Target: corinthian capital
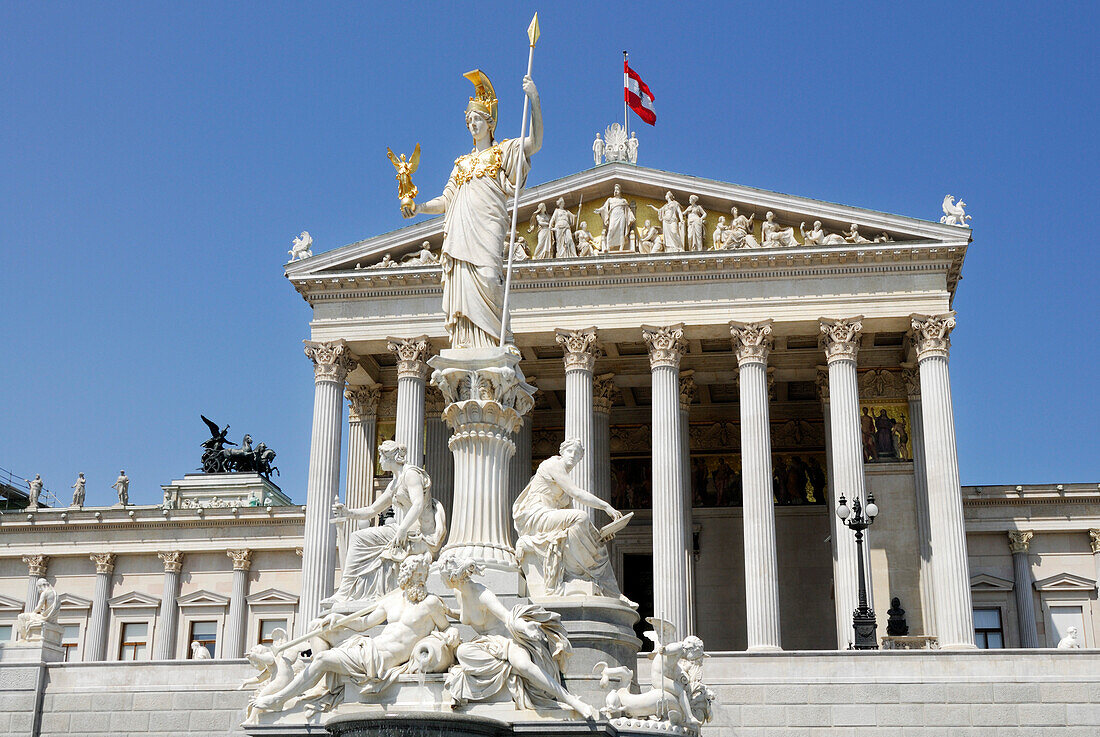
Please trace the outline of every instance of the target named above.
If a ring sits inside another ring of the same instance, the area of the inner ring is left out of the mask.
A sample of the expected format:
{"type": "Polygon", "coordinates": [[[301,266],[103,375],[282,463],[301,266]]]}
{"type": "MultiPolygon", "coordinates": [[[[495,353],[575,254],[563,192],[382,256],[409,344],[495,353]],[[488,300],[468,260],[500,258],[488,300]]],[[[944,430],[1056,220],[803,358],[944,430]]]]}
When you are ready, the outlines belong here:
{"type": "Polygon", "coordinates": [[[848,360],[855,361],[859,347],[860,335],[862,331],[862,315],[853,318],[839,319],[820,318],[819,322],[822,335],[821,343],[828,361],[841,360],[848,360]]]}
{"type": "Polygon", "coordinates": [[[181,571],[183,554],[179,551],[158,552],[158,557],[163,561],[165,572],[173,572],[177,573],[181,571]]]}
{"type": "Polygon", "coordinates": [[[48,557],[41,554],[34,554],[22,556],[22,560],[28,567],[28,574],[31,576],[42,577],[46,576],[47,571],[48,557]]]}
{"type": "Polygon", "coordinates": [[[1010,551],[1013,553],[1027,553],[1029,550],[1030,542],[1034,535],[1034,531],[1009,531],[1008,534],[1010,551]]]}
{"type": "Polygon", "coordinates": [[[693,378],[694,370],[680,371],[679,380],[679,397],[680,411],[687,412],[697,393],[697,386],[693,378]]]}
{"type": "Polygon", "coordinates": [[[429,372],[429,368],[426,362],[430,352],[430,343],[427,336],[424,335],[412,338],[388,338],[387,349],[396,354],[398,359],[397,368],[398,378],[414,378],[423,380],[427,378],[429,372]]]}
{"type": "Polygon", "coordinates": [[[927,315],[915,314],[911,315],[911,335],[917,355],[918,361],[934,356],[947,357],[950,349],[950,333],[956,324],[955,318],[956,313],[953,311],[938,315],[927,315]]]}
{"type": "Polygon", "coordinates": [[[683,336],[683,322],[664,327],[642,326],[643,339],[648,346],[651,368],[663,366],[678,368],[682,356],[687,350],[687,344],[683,336]]]}
{"type": "Polygon", "coordinates": [[[744,323],[731,320],[729,324],[732,345],[739,365],[748,362],[766,363],[771,349],[774,343],[772,332],[773,321],[769,319],[760,322],[744,323]]]}
{"type": "Polygon", "coordinates": [[[596,358],[603,354],[602,348],[598,342],[596,329],[594,327],[573,331],[560,329],[556,330],[556,342],[564,348],[564,365],[567,372],[573,370],[582,370],[591,372],[594,368],[596,358]]]}
{"type": "Polygon", "coordinates": [[[91,554],[90,558],[95,565],[97,574],[112,574],[114,569],[115,554],[111,553],[99,553],[97,554],[91,554]]]}
{"type": "Polygon", "coordinates": [[[315,381],[329,381],[342,384],[347,374],[355,368],[357,364],[346,343],[342,338],[331,342],[325,342],[303,341],[305,346],[305,354],[313,361],[315,372],[315,381]]]}
{"type": "Polygon", "coordinates": [[[376,416],[381,390],[379,385],[371,386],[348,386],[345,390],[344,394],[349,403],[349,421],[359,421],[376,416]]]}
{"type": "Polygon", "coordinates": [[[228,550],[226,554],[233,562],[233,566],[234,570],[241,570],[246,571],[250,570],[252,551],[247,549],[239,549],[237,550],[228,550]]]}
{"type": "Polygon", "coordinates": [[[614,383],[614,373],[607,373],[596,377],[594,380],[593,391],[593,405],[594,411],[609,415],[613,402],[619,393],[619,389],[614,383]]]}

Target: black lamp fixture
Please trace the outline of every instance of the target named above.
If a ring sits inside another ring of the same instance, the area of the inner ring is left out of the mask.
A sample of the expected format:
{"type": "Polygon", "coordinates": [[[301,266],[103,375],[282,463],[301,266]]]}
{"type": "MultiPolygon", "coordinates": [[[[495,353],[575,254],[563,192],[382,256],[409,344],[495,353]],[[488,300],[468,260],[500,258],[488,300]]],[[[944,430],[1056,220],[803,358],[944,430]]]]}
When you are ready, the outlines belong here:
{"type": "Polygon", "coordinates": [[[863,531],[871,525],[878,514],[879,510],[872,494],[868,493],[865,509],[858,498],[854,498],[850,508],[843,494],[839,498],[836,514],[843,523],[855,532],[857,551],[858,587],[858,606],[853,612],[853,626],[855,637],[850,649],[879,649],[876,634],[877,625],[874,611],[868,604],[864,557],[863,531]]]}

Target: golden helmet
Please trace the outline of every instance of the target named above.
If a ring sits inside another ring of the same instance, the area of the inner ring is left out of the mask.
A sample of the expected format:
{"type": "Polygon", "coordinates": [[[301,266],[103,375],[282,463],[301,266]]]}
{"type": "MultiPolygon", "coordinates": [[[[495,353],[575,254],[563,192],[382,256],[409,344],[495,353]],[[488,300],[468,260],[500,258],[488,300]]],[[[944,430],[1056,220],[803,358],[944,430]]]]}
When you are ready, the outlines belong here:
{"type": "Polygon", "coordinates": [[[475,88],[475,95],[469,99],[466,112],[476,111],[485,114],[489,119],[490,132],[495,131],[497,120],[497,107],[498,103],[495,91],[488,77],[479,68],[466,73],[464,77],[471,81],[475,88]]]}

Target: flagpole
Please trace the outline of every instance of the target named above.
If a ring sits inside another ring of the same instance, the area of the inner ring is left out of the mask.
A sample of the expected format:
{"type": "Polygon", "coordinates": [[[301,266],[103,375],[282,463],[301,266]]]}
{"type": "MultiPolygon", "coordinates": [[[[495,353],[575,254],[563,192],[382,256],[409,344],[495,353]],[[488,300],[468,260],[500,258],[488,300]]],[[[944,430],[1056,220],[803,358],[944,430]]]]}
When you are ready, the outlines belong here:
{"type": "MultiPolygon", "coordinates": [[[[514,185],[514,195],[509,239],[507,244],[508,252],[508,260],[505,281],[501,320],[501,332],[499,340],[499,347],[503,348],[505,343],[510,319],[508,308],[514,251],[514,242],[516,234],[518,211],[518,202],[520,191],[520,180],[523,173],[523,160],[525,155],[522,149],[525,145],[527,119],[529,106],[529,99],[525,92],[519,145],[521,149],[519,162],[517,164],[514,185]]],[[[538,18],[536,12],[528,29],[529,43],[529,57],[526,77],[530,77],[532,72],[534,47],[539,36],[538,18]]]]}
{"type": "Polygon", "coordinates": [[[626,69],[628,65],[628,53],[625,49],[623,52],[624,60],[624,133],[627,132],[629,125],[629,114],[627,100],[628,78],[626,69]]]}

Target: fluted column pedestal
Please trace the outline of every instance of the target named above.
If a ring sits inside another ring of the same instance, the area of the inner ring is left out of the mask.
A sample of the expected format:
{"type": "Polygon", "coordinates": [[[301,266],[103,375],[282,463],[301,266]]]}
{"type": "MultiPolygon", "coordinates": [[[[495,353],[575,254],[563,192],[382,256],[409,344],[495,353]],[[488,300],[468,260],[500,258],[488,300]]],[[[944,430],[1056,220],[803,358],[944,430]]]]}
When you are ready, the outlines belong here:
{"type": "Polygon", "coordinates": [[[85,661],[105,661],[110,611],[109,603],[115,557],[112,553],[91,554],[90,558],[96,567],[96,579],[85,644],[85,661]]]}
{"type": "Polygon", "coordinates": [[[428,386],[426,396],[425,445],[426,449],[425,468],[431,480],[431,494],[444,507],[448,520],[452,517],[453,501],[454,458],[449,447],[451,431],[442,417],[446,402],[437,388],[428,386]]]}
{"type": "MultiPolygon", "coordinates": [[[[581,488],[592,493],[596,485],[595,472],[595,455],[593,391],[595,360],[603,352],[598,343],[596,329],[589,328],[575,331],[556,330],[556,342],[563,347],[566,390],[565,425],[564,439],[576,439],[580,441],[585,452],[570,473],[573,481],[581,488]]],[[[598,523],[597,510],[578,504],[577,507],[587,513],[594,525],[598,523]]]]}
{"type": "Polygon", "coordinates": [[[48,556],[40,554],[22,556],[22,560],[28,567],[28,578],[25,605],[25,611],[30,612],[34,610],[37,606],[38,598],[38,582],[47,575],[48,556]]]}
{"type": "Polygon", "coordinates": [[[687,347],[683,335],[683,323],[665,327],[642,326],[643,336],[649,350],[652,380],[652,486],[654,615],[672,623],[680,634],[691,630],[688,606],[688,574],[685,554],[689,534],[684,524],[683,499],[685,488],[682,457],[683,447],[679,401],[679,363],[687,347]]]}
{"type": "Polygon", "coordinates": [[[164,563],[164,578],[161,598],[152,651],[152,660],[167,660],[175,658],[176,643],[178,624],[178,606],[177,601],[183,554],[177,551],[158,552],[158,556],[164,563]]]}
{"type": "Polygon", "coordinates": [[[772,344],[772,320],[753,323],[730,322],[730,328],[733,348],[738,361],[740,402],[747,642],[747,651],[775,651],[781,649],[778,576],[772,472],[767,361],[772,344]]]}
{"type": "Polygon", "coordinates": [[[923,415],[920,391],[919,373],[915,367],[906,366],[904,374],[907,389],[910,420],[909,435],[911,440],[915,487],[916,524],[920,559],[919,566],[919,580],[923,633],[930,636],[936,634],[934,594],[934,572],[928,506],[928,490],[926,469],[927,459],[924,440],[923,415]]]}
{"type": "Polygon", "coordinates": [[[398,356],[397,373],[398,377],[395,434],[396,442],[405,445],[408,451],[408,463],[423,468],[424,462],[425,388],[429,369],[426,361],[430,352],[430,344],[426,335],[413,338],[390,338],[387,348],[398,356]]]}
{"type": "Polygon", "coordinates": [[[1030,542],[1034,535],[1033,531],[1008,531],[1008,542],[1013,561],[1014,577],[1014,589],[1020,638],[1020,648],[1039,648],[1036,617],[1032,596],[1033,578],[1028,557],[1030,542]]]}
{"type": "Polygon", "coordinates": [[[522,427],[521,418],[533,408],[533,387],[525,382],[519,366],[520,356],[507,350],[447,349],[428,360],[433,369],[432,383],[441,390],[447,404],[442,416],[453,433],[449,444],[454,456],[454,501],[449,536],[439,558],[455,557],[474,559],[492,570],[514,572],[518,570],[513,546],[508,503],[509,460],[516,451],[512,436],[522,427]]]}
{"type": "MultiPolygon", "coordinates": [[[[830,516],[835,517],[835,500],[842,494],[850,501],[857,499],[865,505],[866,499],[856,362],[862,325],[862,317],[835,320],[822,318],[820,324],[823,346],[828,365],[829,422],[832,475],[830,481],[833,503],[830,516]]],[[[847,649],[854,640],[852,617],[858,603],[857,548],[848,531],[834,524],[836,543],[836,565],[834,571],[835,606],[838,635],[837,649],[847,649]]],[[[870,584],[867,588],[868,606],[873,607],[870,584]]]]}
{"type": "Polygon", "coordinates": [[[305,353],[313,361],[315,373],[315,396],[308,477],[302,565],[302,587],[296,626],[297,635],[304,633],[312,620],[320,614],[322,599],[332,595],[336,562],[336,527],[331,524],[333,503],[338,496],[339,487],[343,389],[346,375],[357,365],[344,340],[329,343],[305,342],[305,353]]]}
{"type": "Polygon", "coordinates": [[[935,557],[935,596],[937,636],[942,649],[975,649],[968,560],[948,367],[949,335],[955,324],[954,312],[935,316],[913,315],[911,321],[920,377],[925,445],[927,453],[927,477],[931,542],[935,557]]]}
{"type": "Polygon", "coordinates": [[[219,654],[222,659],[243,658],[246,649],[247,607],[248,585],[252,551],[247,549],[228,550],[227,555],[233,562],[232,590],[225,630],[226,633],[224,647],[220,648],[219,654]]]}
{"type": "Polygon", "coordinates": [[[346,506],[353,509],[368,506],[373,500],[377,423],[377,409],[381,391],[381,385],[368,386],[349,386],[345,391],[345,397],[348,401],[348,442],[345,499],[346,506]]]}

